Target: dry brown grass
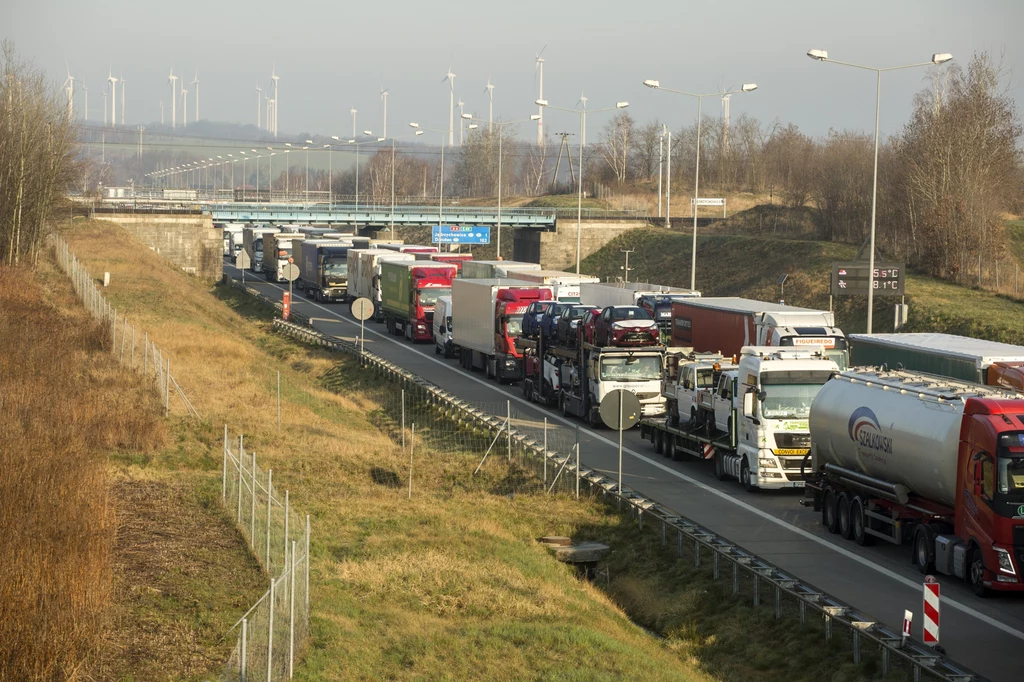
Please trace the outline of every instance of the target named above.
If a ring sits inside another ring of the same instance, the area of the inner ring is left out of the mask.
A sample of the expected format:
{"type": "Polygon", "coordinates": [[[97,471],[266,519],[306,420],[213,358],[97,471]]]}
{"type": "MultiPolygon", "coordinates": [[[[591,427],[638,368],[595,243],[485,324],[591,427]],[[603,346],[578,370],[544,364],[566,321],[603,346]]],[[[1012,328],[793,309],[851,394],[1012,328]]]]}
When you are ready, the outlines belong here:
{"type": "Polygon", "coordinates": [[[156,394],[140,379],[123,372],[103,350],[108,334],[92,321],[72,297],[69,286],[42,287],[38,274],[24,269],[0,269],[0,538],[0,643],[0,680],[63,680],[73,677],[94,649],[110,594],[112,545],[115,521],[108,498],[104,455],[106,450],[146,450],[158,446],[165,437],[156,394]]]}

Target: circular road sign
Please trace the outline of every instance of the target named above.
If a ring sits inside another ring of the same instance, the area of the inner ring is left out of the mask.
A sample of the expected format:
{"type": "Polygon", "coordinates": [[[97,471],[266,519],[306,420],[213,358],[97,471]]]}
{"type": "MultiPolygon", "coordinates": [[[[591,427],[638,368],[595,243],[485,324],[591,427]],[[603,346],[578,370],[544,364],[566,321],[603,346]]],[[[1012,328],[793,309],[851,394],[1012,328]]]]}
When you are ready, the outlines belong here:
{"type": "Polygon", "coordinates": [[[361,297],[354,300],[351,305],[351,310],[352,314],[358,321],[363,321],[370,319],[374,314],[374,304],[369,298],[361,297]]]}
{"type": "Polygon", "coordinates": [[[601,418],[609,428],[617,430],[628,430],[638,422],[642,413],[642,405],[634,393],[620,388],[607,394],[600,404],[599,411],[601,418]]]}
{"type": "Polygon", "coordinates": [[[282,268],[282,273],[286,280],[290,282],[296,280],[299,276],[299,268],[293,264],[289,263],[282,268]]]}

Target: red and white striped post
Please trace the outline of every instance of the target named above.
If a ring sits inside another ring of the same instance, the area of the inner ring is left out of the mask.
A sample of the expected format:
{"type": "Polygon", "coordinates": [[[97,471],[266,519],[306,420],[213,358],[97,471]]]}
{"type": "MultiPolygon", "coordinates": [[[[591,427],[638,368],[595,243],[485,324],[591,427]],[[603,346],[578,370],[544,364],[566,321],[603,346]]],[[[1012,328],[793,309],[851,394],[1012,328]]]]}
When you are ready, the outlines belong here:
{"type": "Polygon", "coordinates": [[[910,610],[905,610],[902,631],[902,639],[905,644],[906,639],[912,636],[912,624],[913,614],[910,610]]]}
{"type": "Polygon", "coordinates": [[[940,604],[940,585],[934,577],[929,575],[925,577],[923,597],[923,643],[933,647],[939,644],[940,604]]]}

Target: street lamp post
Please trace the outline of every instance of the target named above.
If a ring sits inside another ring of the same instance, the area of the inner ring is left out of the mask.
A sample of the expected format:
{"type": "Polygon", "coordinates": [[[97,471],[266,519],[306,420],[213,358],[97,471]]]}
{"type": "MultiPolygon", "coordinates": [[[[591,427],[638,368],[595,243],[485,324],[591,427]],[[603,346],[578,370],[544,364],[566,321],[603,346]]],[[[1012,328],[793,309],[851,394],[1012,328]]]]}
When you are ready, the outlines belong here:
{"type": "Polygon", "coordinates": [[[876,72],[876,101],[874,143],[873,178],[871,221],[870,230],[868,297],[867,320],[867,334],[872,333],[873,323],[875,243],[876,227],[876,211],[878,168],[880,99],[881,72],[890,71],[933,65],[940,65],[953,59],[952,55],[948,53],[935,53],[930,61],[891,67],[877,68],[833,60],[829,60],[827,51],[818,49],[812,49],[807,52],[807,56],[817,61],[828,62],[876,72]]]}
{"type": "Polygon", "coordinates": [[[302,148],[306,152],[305,157],[306,155],[305,188],[305,201],[307,205],[309,202],[309,191],[308,187],[309,175],[309,153],[308,155],[309,145],[314,142],[311,140],[306,140],[306,145],[302,148]]]}
{"type": "MultiPolygon", "coordinates": [[[[387,138],[379,137],[374,140],[370,140],[362,142],[358,142],[354,139],[347,140],[347,143],[356,147],[356,172],[355,195],[355,212],[358,213],[359,199],[359,190],[360,168],[359,155],[360,157],[360,147],[364,144],[383,142],[387,138]]],[[[364,130],[363,133],[368,136],[374,135],[371,130],[364,130]]],[[[356,218],[355,225],[358,229],[358,222],[356,218]]]]}
{"type": "MultiPolygon", "coordinates": [[[[499,141],[498,154],[497,204],[496,231],[497,231],[496,254],[496,259],[501,260],[501,224],[502,192],[502,155],[504,126],[511,125],[531,121],[536,121],[542,117],[538,114],[534,114],[527,119],[508,121],[493,122],[493,120],[489,120],[489,131],[495,124],[498,128],[498,137],[499,141]]],[[[461,118],[474,121],[482,121],[482,119],[477,119],[471,114],[461,114],[461,118]]],[[[471,130],[478,126],[470,125],[471,130]]]]}
{"type": "MultiPolygon", "coordinates": [[[[578,207],[576,257],[576,274],[580,274],[581,248],[582,211],[583,175],[583,156],[584,152],[587,109],[569,109],[550,105],[547,100],[539,99],[535,101],[538,106],[577,114],[580,118],[580,156],[578,182],[578,207]]],[[[590,111],[589,113],[596,113],[629,107],[629,102],[617,102],[615,106],[590,111]]]]}
{"type": "Polygon", "coordinates": [[[245,201],[247,194],[246,187],[248,180],[246,168],[247,157],[245,151],[238,152],[242,155],[243,165],[243,190],[242,194],[243,198],[243,201],[245,201]]]}
{"type": "Polygon", "coordinates": [[[273,185],[272,162],[272,158],[275,154],[272,149],[273,148],[269,146],[265,148],[270,152],[268,162],[268,178],[269,198],[272,203],[273,200],[273,185]]]}
{"type": "Polygon", "coordinates": [[[669,92],[697,98],[698,102],[697,133],[695,179],[695,186],[693,204],[693,225],[691,271],[691,290],[696,290],[696,282],[695,278],[696,270],[697,228],[697,205],[699,193],[699,173],[702,101],[704,97],[713,96],[721,96],[733,94],[750,92],[757,89],[757,85],[752,83],[745,84],[738,90],[729,90],[720,92],[700,94],[661,87],[659,80],[644,80],[643,85],[655,89],[659,89],[669,92]]]}

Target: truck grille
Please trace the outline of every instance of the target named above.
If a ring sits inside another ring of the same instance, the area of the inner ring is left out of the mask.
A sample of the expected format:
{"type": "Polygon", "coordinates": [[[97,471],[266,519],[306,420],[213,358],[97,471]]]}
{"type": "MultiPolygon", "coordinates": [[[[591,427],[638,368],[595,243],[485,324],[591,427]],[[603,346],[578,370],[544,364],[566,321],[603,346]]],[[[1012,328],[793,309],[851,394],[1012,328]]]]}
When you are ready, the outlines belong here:
{"type": "Polygon", "coordinates": [[[809,433],[775,433],[775,440],[778,448],[783,449],[806,449],[810,448],[811,439],[809,433]]]}
{"type": "Polygon", "coordinates": [[[782,464],[782,468],[788,472],[791,470],[799,471],[804,457],[802,456],[782,456],[778,458],[782,464]]]}

